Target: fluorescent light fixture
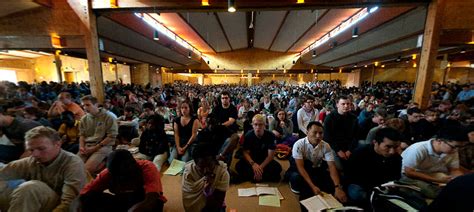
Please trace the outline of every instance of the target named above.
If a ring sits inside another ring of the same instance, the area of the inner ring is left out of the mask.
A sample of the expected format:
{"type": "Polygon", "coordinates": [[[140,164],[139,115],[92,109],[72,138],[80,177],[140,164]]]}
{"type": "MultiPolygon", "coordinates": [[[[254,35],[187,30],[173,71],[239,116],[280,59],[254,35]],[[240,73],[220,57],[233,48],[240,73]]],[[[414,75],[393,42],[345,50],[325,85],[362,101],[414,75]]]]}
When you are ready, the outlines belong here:
{"type": "Polygon", "coordinates": [[[297,0],[297,2],[295,3],[300,4],[304,4],[306,2],[303,0],[297,0]]]}
{"type": "Polygon", "coordinates": [[[321,37],[309,46],[300,52],[300,55],[303,55],[316,48],[327,42],[342,32],[348,29],[355,24],[359,22],[378,9],[378,7],[371,7],[370,9],[366,8],[355,14],[345,21],[344,20],[341,24],[334,28],[323,36],[321,37]]]}
{"type": "Polygon", "coordinates": [[[202,6],[210,6],[209,1],[210,0],[202,0],[201,3],[202,6]]]}
{"type": "Polygon", "coordinates": [[[158,30],[154,30],[154,35],[153,39],[155,40],[159,40],[159,34],[158,30]]]}
{"type": "Polygon", "coordinates": [[[379,9],[379,8],[380,7],[377,6],[373,7],[369,9],[369,13],[372,13],[379,9]]]}
{"type": "Polygon", "coordinates": [[[150,14],[146,13],[135,13],[136,16],[140,18],[146,23],[152,27],[156,30],[162,35],[166,36],[180,45],[185,48],[191,51],[196,53],[197,55],[202,56],[202,52],[201,52],[186,41],[180,37],[172,31],[152,17],[150,14]]]}
{"type": "Polygon", "coordinates": [[[228,0],[228,12],[232,12],[230,13],[236,12],[235,4],[235,0],[228,0]]]}
{"type": "Polygon", "coordinates": [[[359,36],[358,27],[357,26],[353,28],[352,31],[352,38],[355,38],[359,36]]]}

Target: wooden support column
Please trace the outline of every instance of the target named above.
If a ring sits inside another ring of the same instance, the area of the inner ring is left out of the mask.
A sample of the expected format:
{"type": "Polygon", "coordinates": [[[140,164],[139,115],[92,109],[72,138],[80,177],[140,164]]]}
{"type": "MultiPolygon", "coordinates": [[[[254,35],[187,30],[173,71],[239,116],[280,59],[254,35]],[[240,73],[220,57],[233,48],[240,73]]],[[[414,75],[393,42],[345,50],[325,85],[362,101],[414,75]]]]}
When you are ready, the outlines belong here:
{"type": "Polygon", "coordinates": [[[420,60],[420,64],[419,68],[417,72],[415,88],[415,92],[413,98],[415,102],[419,103],[421,109],[426,109],[428,106],[430,98],[431,86],[433,79],[435,62],[438,51],[439,40],[441,29],[441,22],[442,14],[445,4],[445,0],[434,0],[429,4],[427,16],[425,24],[424,34],[423,39],[423,43],[420,60]]]}
{"type": "Polygon", "coordinates": [[[248,86],[252,86],[253,84],[252,73],[249,72],[247,75],[248,79],[247,77],[247,84],[248,86]]]}
{"type": "Polygon", "coordinates": [[[85,38],[84,36],[85,41],[86,51],[88,63],[90,83],[91,94],[98,99],[99,103],[104,103],[105,98],[103,79],[99,49],[98,40],[97,28],[96,17],[92,10],[92,1],[87,1],[87,19],[88,21],[85,25],[85,38]]]}
{"type": "Polygon", "coordinates": [[[58,77],[58,82],[61,83],[62,83],[62,80],[63,82],[61,67],[62,69],[62,61],[61,61],[59,53],[55,53],[54,57],[55,61],[54,60],[55,64],[58,77]]]}

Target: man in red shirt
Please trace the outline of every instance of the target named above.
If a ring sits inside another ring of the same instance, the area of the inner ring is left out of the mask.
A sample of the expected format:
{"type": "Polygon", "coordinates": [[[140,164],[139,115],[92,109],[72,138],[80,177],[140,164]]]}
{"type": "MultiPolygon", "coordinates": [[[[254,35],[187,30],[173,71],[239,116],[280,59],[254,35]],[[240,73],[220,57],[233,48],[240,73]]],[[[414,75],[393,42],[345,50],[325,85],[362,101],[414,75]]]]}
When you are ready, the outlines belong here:
{"type": "Polygon", "coordinates": [[[94,180],[85,186],[81,193],[80,199],[82,204],[83,211],[124,211],[124,209],[130,211],[163,211],[163,207],[166,199],[163,195],[163,191],[159,173],[156,167],[152,162],[145,160],[135,160],[128,150],[117,150],[108,155],[107,168],[100,173],[94,180]],[[107,193],[103,192],[107,189],[111,192],[107,193]]]}

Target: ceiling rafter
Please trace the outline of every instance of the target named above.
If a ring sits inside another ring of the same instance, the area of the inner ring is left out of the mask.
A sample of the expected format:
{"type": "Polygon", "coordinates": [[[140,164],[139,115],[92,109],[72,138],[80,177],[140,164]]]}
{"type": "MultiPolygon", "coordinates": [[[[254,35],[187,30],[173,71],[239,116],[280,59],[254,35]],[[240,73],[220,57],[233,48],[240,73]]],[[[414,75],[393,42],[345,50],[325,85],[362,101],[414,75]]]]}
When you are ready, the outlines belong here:
{"type": "Polygon", "coordinates": [[[220,19],[217,13],[215,12],[213,13],[220,27],[221,31],[222,31],[227,42],[231,50],[232,52],[233,50],[233,48],[228,38],[226,31],[224,29],[220,19]]]}
{"type": "Polygon", "coordinates": [[[285,53],[289,53],[287,52],[306,35],[314,26],[316,26],[317,23],[320,22],[321,19],[325,17],[324,16],[331,10],[329,9],[327,9],[323,14],[319,16],[315,22],[307,28],[307,30],[300,35],[290,46],[285,52],[285,53]]]}
{"type": "Polygon", "coordinates": [[[253,44],[255,40],[255,34],[256,20],[255,22],[256,17],[255,13],[253,11],[249,11],[247,12],[246,13],[246,20],[247,34],[247,38],[248,48],[253,48],[253,44]],[[250,29],[250,25],[251,23],[253,27],[251,28],[250,29]]]}
{"type": "Polygon", "coordinates": [[[421,34],[425,31],[421,30],[416,32],[415,32],[398,38],[390,40],[386,42],[373,46],[369,48],[352,53],[348,55],[333,59],[334,60],[327,61],[319,65],[322,65],[330,63],[347,58],[353,56],[371,51],[386,46],[397,43],[404,40],[410,39],[417,36],[421,34]]]}
{"type": "Polygon", "coordinates": [[[284,23],[285,23],[288,16],[290,12],[291,11],[286,11],[286,12],[283,19],[282,20],[276,33],[275,34],[269,47],[268,50],[270,50],[279,34],[284,23]]]}
{"type": "Polygon", "coordinates": [[[199,36],[213,51],[213,53],[217,53],[216,49],[211,45],[210,44],[206,39],[205,40],[199,32],[198,34],[198,32],[194,26],[187,21],[188,20],[184,18],[181,13],[176,13],[187,25],[188,26],[193,30],[193,32],[199,36]]]}
{"type": "Polygon", "coordinates": [[[128,44],[126,44],[120,41],[118,41],[114,39],[107,36],[101,35],[98,36],[101,38],[106,39],[115,43],[119,44],[128,48],[130,48],[144,53],[167,61],[173,63],[178,64],[184,66],[186,65],[184,64],[183,64],[179,62],[169,59],[151,52],[145,51],[142,49],[137,48],[128,44]]]}

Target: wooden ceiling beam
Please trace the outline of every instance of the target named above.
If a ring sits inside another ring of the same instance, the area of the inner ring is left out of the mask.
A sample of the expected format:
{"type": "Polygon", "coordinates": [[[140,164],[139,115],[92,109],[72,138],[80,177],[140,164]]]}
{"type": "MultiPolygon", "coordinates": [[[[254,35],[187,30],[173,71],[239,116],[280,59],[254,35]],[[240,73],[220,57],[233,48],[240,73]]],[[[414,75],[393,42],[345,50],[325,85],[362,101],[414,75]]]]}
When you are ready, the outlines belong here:
{"type": "Polygon", "coordinates": [[[205,43],[213,50],[213,53],[216,53],[217,52],[213,46],[205,39],[202,36],[196,29],[193,25],[188,22],[181,14],[182,13],[177,13],[180,18],[186,23],[189,28],[193,30],[193,32],[199,36],[203,41],[205,43]]]}
{"type": "Polygon", "coordinates": [[[246,12],[246,22],[247,34],[247,38],[248,48],[253,48],[253,45],[255,37],[256,18],[256,16],[254,12],[252,11],[248,11],[250,12],[246,12]],[[251,28],[249,27],[250,25],[251,23],[253,27],[251,28]]]}
{"type": "Polygon", "coordinates": [[[284,23],[285,23],[288,16],[290,12],[291,11],[286,11],[286,12],[283,19],[282,20],[276,33],[275,34],[269,47],[268,50],[270,50],[274,43],[274,42],[278,36],[281,29],[284,23]]]}
{"type": "Polygon", "coordinates": [[[312,28],[316,26],[318,22],[320,22],[321,19],[325,17],[324,16],[328,13],[330,9],[325,10],[322,15],[320,15],[314,23],[308,27],[306,31],[301,34],[289,47],[285,52],[286,53],[288,53],[289,50],[305,36],[312,28]]]}
{"type": "Polygon", "coordinates": [[[222,32],[223,33],[226,40],[231,50],[232,52],[233,50],[232,46],[229,40],[226,32],[223,27],[222,23],[217,13],[215,12],[213,13],[219,25],[222,32]]]}
{"type": "MultiPolygon", "coordinates": [[[[355,0],[340,0],[336,1],[332,0],[306,0],[304,4],[297,4],[295,0],[281,0],[277,1],[271,0],[239,0],[236,6],[238,11],[253,11],[257,10],[261,11],[268,10],[307,10],[335,8],[354,8],[369,7],[374,5],[383,6],[416,6],[427,5],[431,0],[369,0],[365,1],[355,0]]],[[[95,12],[102,13],[131,12],[152,12],[157,9],[161,12],[180,12],[184,11],[191,12],[226,12],[228,4],[226,0],[213,0],[210,6],[202,6],[201,1],[193,0],[194,1],[186,0],[163,1],[149,0],[143,0],[139,1],[118,1],[119,8],[95,8],[95,12]]]]}

